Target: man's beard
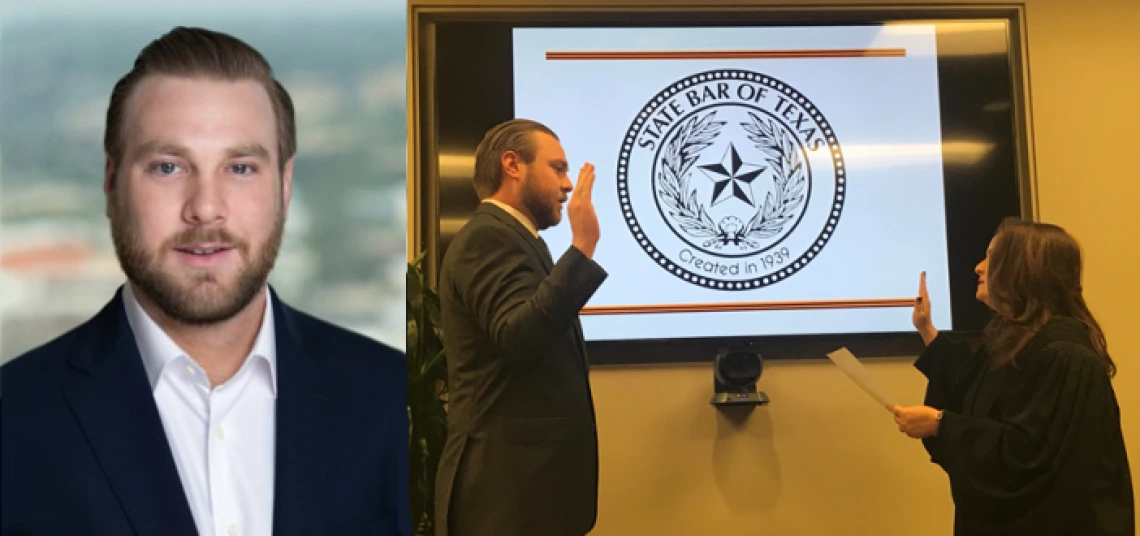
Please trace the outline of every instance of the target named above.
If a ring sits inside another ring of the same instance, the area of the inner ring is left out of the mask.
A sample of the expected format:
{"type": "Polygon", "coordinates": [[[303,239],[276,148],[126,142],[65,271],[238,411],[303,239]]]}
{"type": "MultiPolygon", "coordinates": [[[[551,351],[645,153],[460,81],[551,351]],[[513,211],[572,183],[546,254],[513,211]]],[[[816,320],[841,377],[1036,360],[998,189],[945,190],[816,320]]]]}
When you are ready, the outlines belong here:
{"type": "Polygon", "coordinates": [[[523,205],[535,220],[534,222],[536,229],[541,230],[557,225],[561,219],[561,212],[557,204],[545,199],[543,193],[532,180],[529,171],[522,182],[522,201],[523,205]]]}
{"type": "Polygon", "coordinates": [[[179,323],[191,325],[212,325],[231,319],[248,306],[267,282],[269,273],[273,268],[281,243],[285,220],[284,209],[279,205],[273,229],[262,247],[252,252],[249,243],[234,236],[222,229],[193,228],[165,240],[155,256],[148,253],[140,240],[136,225],[130,214],[115,200],[111,212],[111,228],[113,240],[120,266],[131,283],[157,305],[167,317],[179,323]],[[163,272],[159,257],[169,255],[177,247],[203,242],[223,242],[233,246],[233,252],[239,255],[243,262],[232,289],[213,275],[202,273],[189,276],[190,282],[181,281],[175,274],[163,272]]]}

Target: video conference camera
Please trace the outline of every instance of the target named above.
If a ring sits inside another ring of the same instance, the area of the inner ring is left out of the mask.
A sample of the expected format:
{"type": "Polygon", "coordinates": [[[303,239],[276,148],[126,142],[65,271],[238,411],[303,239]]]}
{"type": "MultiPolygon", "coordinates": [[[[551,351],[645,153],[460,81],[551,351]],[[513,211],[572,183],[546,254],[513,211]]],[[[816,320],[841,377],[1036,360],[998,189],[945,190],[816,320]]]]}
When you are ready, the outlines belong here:
{"type": "Polygon", "coordinates": [[[714,361],[714,395],[710,403],[715,406],[766,405],[771,401],[764,392],[757,392],[756,384],[763,371],[763,358],[749,345],[745,347],[720,349],[714,361]]]}

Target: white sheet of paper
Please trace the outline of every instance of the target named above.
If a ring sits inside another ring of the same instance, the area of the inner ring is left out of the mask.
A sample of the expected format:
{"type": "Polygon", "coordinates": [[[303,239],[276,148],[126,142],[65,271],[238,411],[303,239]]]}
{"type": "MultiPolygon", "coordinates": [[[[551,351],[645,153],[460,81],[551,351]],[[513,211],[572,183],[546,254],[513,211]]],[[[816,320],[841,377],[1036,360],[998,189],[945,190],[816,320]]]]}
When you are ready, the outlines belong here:
{"type": "Polygon", "coordinates": [[[828,354],[829,359],[837,365],[855,384],[886,408],[893,404],[893,399],[872,377],[869,370],[845,347],[828,354]]]}

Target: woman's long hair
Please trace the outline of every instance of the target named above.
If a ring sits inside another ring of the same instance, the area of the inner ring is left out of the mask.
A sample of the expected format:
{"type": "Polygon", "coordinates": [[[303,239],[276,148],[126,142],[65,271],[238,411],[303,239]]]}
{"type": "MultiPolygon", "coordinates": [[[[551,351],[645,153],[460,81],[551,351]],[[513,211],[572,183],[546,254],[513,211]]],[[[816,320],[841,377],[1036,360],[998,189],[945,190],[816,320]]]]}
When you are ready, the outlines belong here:
{"type": "Polygon", "coordinates": [[[1100,326],[1089,309],[1082,294],[1082,260],[1080,246],[1072,236],[1056,225],[1007,219],[998,227],[991,249],[986,277],[990,305],[996,314],[985,330],[985,343],[996,368],[1011,364],[1016,356],[1053,316],[1068,316],[1079,320],[1087,326],[1093,347],[1102,360],[1110,376],[1116,375],[1115,365],[1108,353],[1106,339],[1100,326]]]}

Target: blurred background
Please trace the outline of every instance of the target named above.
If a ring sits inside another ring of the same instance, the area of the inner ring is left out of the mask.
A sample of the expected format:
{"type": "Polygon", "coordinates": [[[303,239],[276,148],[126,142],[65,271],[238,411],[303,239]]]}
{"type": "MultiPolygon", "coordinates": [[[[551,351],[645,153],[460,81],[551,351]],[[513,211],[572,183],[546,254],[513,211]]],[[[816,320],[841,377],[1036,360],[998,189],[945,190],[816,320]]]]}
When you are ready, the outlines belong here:
{"type": "Polygon", "coordinates": [[[401,349],[406,347],[404,306],[406,255],[406,4],[399,0],[250,0],[244,1],[200,0],[191,8],[141,0],[0,0],[0,364],[60,335],[94,315],[125,280],[114,254],[102,192],[102,141],[106,109],[114,82],[129,70],[140,48],[175,26],[200,26],[233,34],[263,52],[294,99],[298,123],[298,144],[293,195],[282,250],[270,281],[290,305],[401,349]]]}

